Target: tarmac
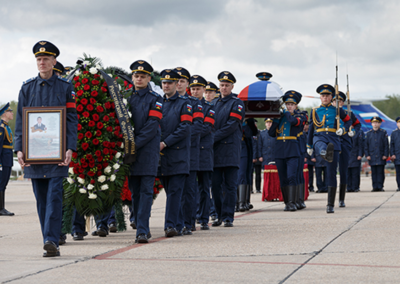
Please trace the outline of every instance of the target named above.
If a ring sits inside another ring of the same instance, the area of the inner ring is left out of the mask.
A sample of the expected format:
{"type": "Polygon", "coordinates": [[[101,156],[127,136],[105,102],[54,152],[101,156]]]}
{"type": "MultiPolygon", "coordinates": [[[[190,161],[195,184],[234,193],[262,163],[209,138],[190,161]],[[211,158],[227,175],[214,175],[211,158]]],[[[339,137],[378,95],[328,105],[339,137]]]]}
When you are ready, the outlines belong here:
{"type": "Polygon", "coordinates": [[[397,187],[395,177],[391,176],[385,179],[385,192],[371,192],[371,179],[362,176],[360,193],[346,193],[346,208],[339,208],[337,203],[334,214],[326,214],[327,193],[311,193],[305,210],[294,212],[283,212],[283,202],[263,202],[260,194],[252,194],[253,210],[235,215],[234,228],[212,227],[207,231],[199,231],[199,224],[192,236],[165,238],[163,230],[165,202],[165,193],[161,192],[154,202],[150,222],[152,237],[150,244],[134,244],[135,231],[130,228],[123,232],[113,233],[104,238],[88,235],[84,241],[74,241],[68,235],[67,243],[60,247],[62,256],[53,258],[42,258],[43,245],[32,187],[29,181],[11,181],[6,191],[6,208],[17,215],[10,217],[0,217],[0,283],[181,283],[400,283],[400,192],[396,192],[397,187]]]}

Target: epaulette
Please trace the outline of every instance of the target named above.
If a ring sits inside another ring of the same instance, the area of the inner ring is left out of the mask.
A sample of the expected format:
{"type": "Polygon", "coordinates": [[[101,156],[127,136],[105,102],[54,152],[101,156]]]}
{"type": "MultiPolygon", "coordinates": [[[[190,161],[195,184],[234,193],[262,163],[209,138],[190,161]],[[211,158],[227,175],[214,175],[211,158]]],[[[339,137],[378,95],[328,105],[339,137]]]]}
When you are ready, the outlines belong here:
{"type": "Polygon", "coordinates": [[[396,129],[391,132],[393,132],[399,130],[397,127],[396,129]]]}
{"type": "Polygon", "coordinates": [[[187,98],[187,97],[180,95],[178,97],[186,100],[187,98]]]}
{"type": "Polygon", "coordinates": [[[199,101],[199,99],[193,96],[190,96],[188,97],[195,101],[199,101]]]}
{"type": "Polygon", "coordinates": [[[58,76],[57,77],[58,79],[68,84],[71,84],[71,82],[62,77],[58,76]]]}
{"type": "Polygon", "coordinates": [[[1,123],[0,127],[4,127],[4,123],[1,123]]]}
{"type": "Polygon", "coordinates": [[[380,128],[380,130],[386,133],[388,132],[384,129],[380,128]]]}
{"type": "Polygon", "coordinates": [[[205,101],[205,104],[211,105],[211,106],[215,104],[212,103],[207,101],[205,101]]]}
{"type": "Polygon", "coordinates": [[[240,100],[238,97],[234,96],[231,98],[238,100],[240,100]]]}
{"type": "Polygon", "coordinates": [[[160,97],[161,95],[152,90],[150,90],[149,93],[157,97],[160,97]]]}
{"type": "Polygon", "coordinates": [[[37,78],[38,77],[33,77],[23,82],[23,85],[33,81],[33,80],[37,78]]]}

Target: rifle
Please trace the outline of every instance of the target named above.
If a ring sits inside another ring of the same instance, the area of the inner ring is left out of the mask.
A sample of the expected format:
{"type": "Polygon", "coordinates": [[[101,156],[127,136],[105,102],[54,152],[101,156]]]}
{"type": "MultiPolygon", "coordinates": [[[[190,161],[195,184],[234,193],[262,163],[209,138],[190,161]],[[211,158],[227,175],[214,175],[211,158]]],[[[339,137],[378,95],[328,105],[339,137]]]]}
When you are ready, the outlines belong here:
{"type": "Polygon", "coordinates": [[[335,87],[336,105],[336,116],[337,130],[341,129],[340,128],[340,115],[339,98],[338,80],[338,72],[337,55],[336,58],[336,72],[335,87]]]}
{"type": "MultiPolygon", "coordinates": [[[[346,91],[347,99],[347,112],[351,119],[351,104],[350,99],[349,84],[349,79],[348,74],[346,75],[347,79],[347,93],[346,91]]],[[[352,129],[352,125],[349,130],[350,132],[352,129]]]]}

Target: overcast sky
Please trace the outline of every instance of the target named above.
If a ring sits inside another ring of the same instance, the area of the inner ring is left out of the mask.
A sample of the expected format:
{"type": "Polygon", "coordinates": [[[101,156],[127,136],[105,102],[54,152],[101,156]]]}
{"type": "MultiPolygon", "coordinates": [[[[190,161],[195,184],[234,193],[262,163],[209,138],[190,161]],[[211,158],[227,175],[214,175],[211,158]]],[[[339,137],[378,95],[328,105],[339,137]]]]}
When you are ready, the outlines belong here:
{"type": "MultiPolygon", "coordinates": [[[[272,80],[281,85],[285,91],[293,89],[305,95],[316,95],[315,88],[323,83],[334,84],[335,75],[336,53],[338,54],[340,90],[346,92],[346,65],[349,73],[352,99],[371,99],[384,98],[386,94],[400,93],[400,20],[400,1],[392,0],[325,1],[321,0],[233,0],[229,1],[215,0],[192,1],[170,0],[124,0],[114,1],[96,0],[40,1],[22,0],[18,1],[2,1],[0,8],[0,51],[1,57],[0,80],[1,84],[0,101],[17,100],[22,81],[37,76],[37,68],[32,49],[33,45],[40,40],[46,40],[55,44],[62,51],[58,59],[64,66],[73,65],[83,52],[101,58],[104,66],[118,66],[128,70],[131,63],[139,58],[148,61],[157,70],[181,66],[187,68],[192,75],[198,74],[215,83],[219,72],[227,70],[233,73],[237,80],[234,90],[237,94],[249,84],[257,81],[255,74],[261,71],[273,73],[272,80]]],[[[305,99],[301,105],[311,105],[319,102],[312,99],[305,99]]]]}

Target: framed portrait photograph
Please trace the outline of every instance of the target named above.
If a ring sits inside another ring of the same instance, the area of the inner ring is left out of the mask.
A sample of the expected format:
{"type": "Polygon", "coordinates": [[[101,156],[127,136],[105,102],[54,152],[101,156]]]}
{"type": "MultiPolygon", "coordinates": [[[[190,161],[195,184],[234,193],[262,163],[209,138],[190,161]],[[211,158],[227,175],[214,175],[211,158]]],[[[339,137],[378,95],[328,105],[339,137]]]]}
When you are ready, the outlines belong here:
{"type": "Polygon", "coordinates": [[[25,163],[32,164],[56,164],[61,163],[65,160],[66,146],[66,107],[23,107],[23,133],[22,137],[23,141],[23,151],[25,159],[25,163]]]}

